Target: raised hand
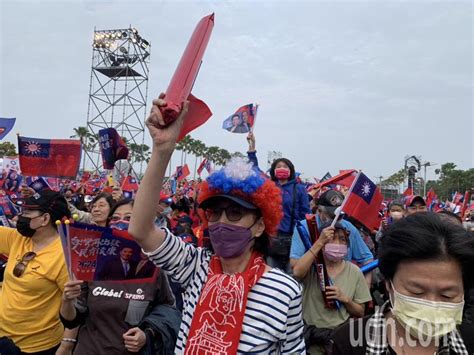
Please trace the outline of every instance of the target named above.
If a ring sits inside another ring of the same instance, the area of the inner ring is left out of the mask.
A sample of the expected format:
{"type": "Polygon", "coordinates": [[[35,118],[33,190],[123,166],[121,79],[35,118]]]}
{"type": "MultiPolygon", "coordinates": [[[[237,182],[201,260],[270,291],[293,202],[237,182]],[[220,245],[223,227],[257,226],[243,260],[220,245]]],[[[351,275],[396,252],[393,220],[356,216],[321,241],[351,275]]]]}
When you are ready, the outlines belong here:
{"type": "Polygon", "coordinates": [[[333,227],[327,227],[322,230],[320,235],[315,244],[317,244],[322,248],[325,244],[329,242],[334,238],[335,232],[335,228],[333,227]]]}
{"type": "Polygon", "coordinates": [[[165,127],[165,121],[159,107],[166,107],[167,104],[165,98],[165,94],[161,93],[158,99],[153,100],[153,104],[149,115],[146,121],[146,125],[150,133],[155,148],[162,150],[173,149],[182,127],[183,120],[188,111],[189,104],[188,100],[184,102],[181,112],[177,120],[171,123],[169,126],[165,127]]]}
{"type": "Polygon", "coordinates": [[[247,140],[249,145],[249,147],[248,151],[251,152],[255,151],[256,146],[256,142],[255,137],[252,131],[250,131],[247,136],[247,140]]]}

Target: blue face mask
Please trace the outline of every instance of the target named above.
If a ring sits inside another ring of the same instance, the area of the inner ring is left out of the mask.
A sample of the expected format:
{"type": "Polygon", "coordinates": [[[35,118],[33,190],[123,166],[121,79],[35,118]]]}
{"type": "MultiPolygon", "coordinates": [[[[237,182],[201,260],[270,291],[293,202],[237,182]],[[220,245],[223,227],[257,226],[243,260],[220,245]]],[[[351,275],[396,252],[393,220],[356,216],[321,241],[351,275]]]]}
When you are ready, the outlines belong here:
{"type": "Polygon", "coordinates": [[[121,220],[117,220],[119,221],[116,221],[109,223],[109,227],[112,229],[124,230],[128,230],[130,221],[121,220]]]}

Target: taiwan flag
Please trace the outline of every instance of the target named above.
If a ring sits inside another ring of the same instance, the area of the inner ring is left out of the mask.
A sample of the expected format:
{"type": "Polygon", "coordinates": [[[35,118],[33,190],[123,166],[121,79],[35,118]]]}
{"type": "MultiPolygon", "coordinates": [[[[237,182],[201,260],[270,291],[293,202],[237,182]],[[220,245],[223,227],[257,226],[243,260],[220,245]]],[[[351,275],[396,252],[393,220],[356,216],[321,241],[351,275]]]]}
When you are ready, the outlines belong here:
{"type": "Polygon", "coordinates": [[[186,163],[184,166],[178,166],[176,169],[176,171],[175,176],[177,181],[180,181],[184,179],[191,174],[188,166],[186,163]]]}
{"type": "Polygon", "coordinates": [[[132,176],[128,176],[123,179],[121,187],[123,191],[133,192],[137,192],[137,191],[139,187],[137,180],[133,177],[132,176]]]}
{"type": "Polygon", "coordinates": [[[23,175],[30,176],[42,176],[68,178],[75,178],[78,172],[81,158],[81,144],[80,140],[55,139],[45,139],[25,137],[18,136],[19,157],[20,167],[23,175]]]}
{"type": "Polygon", "coordinates": [[[197,170],[198,175],[200,176],[203,170],[206,169],[210,175],[212,169],[211,167],[211,163],[208,159],[204,159],[200,164],[197,170]]]}
{"type": "Polygon", "coordinates": [[[356,178],[351,188],[342,205],[342,211],[357,220],[370,230],[378,229],[381,221],[379,214],[383,200],[383,197],[378,187],[364,174],[360,172],[356,178]]]}
{"type": "Polygon", "coordinates": [[[25,182],[29,187],[33,189],[37,192],[41,191],[45,189],[51,189],[51,187],[45,178],[41,177],[36,177],[38,178],[32,177],[27,177],[25,182]]]}

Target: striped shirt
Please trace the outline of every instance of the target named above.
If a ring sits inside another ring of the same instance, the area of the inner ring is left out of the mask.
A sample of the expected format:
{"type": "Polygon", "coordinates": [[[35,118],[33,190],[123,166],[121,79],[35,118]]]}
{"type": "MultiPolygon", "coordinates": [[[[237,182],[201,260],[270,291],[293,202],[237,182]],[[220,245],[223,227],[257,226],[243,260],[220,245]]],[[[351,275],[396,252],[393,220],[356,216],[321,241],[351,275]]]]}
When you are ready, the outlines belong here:
{"type": "MultiPolygon", "coordinates": [[[[301,286],[293,279],[276,268],[264,273],[248,294],[247,302],[238,349],[238,353],[283,354],[305,354],[305,346],[303,336],[302,305],[301,286]]],[[[186,344],[193,315],[203,287],[208,277],[208,271],[211,253],[208,249],[197,248],[184,242],[171,234],[168,230],[164,229],[166,233],[166,238],[162,245],[152,252],[147,254],[151,261],[167,273],[173,281],[180,283],[185,290],[183,297],[184,302],[181,326],[174,354],[183,354],[186,344]]]]}

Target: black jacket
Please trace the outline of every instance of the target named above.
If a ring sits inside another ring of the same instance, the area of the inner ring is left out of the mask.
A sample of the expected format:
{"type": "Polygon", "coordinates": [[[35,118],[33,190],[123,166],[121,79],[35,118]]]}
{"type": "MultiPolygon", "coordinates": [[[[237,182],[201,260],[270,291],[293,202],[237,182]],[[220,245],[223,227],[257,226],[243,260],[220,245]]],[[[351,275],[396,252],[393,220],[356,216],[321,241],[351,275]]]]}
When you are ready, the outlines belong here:
{"type": "Polygon", "coordinates": [[[147,343],[141,353],[142,355],[169,354],[173,354],[180,327],[181,319],[181,313],[174,307],[163,304],[159,304],[153,308],[149,314],[140,322],[139,327],[140,329],[144,330],[147,336],[147,343]]]}

